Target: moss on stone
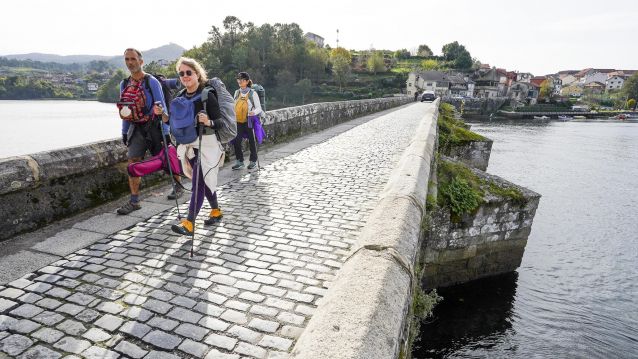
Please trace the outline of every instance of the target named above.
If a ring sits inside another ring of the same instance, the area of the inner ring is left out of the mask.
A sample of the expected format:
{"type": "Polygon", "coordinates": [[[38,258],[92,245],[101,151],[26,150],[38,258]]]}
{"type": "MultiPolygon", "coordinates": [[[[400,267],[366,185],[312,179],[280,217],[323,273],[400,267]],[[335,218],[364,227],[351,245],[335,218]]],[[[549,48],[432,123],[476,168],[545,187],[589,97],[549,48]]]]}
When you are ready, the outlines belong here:
{"type": "Polygon", "coordinates": [[[440,105],[438,121],[439,139],[439,151],[448,154],[452,146],[465,144],[469,142],[486,141],[487,138],[469,130],[467,125],[461,120],[455,118],[454,112],[455,110],[453,106],[445,103],[440,105]]]}
{"type": "Polygon", "coordinates": [[[438,162],[437,174],[439,185],[439,194],[437,198],[437,204],[441,207],[446,207],[450,208],[453,222],[459,222],[462,215],[474,213],[484,201],[487,194],[511,200],[517,203],[526,203],[526,198],[518,188],[497,183],[491,180],[481,178],[473,172],[469,167],[462,163],[443,160],[438,162]]]}
{"type": "Polygon", "coordinates": [[[517,203],[521,204],[527,201],[521,191],[514,187],[504,187],[500,186],[493,182],[489,182],[489,191],[490,193],[503,198],[507,198],[512,200],[517,203]]]}

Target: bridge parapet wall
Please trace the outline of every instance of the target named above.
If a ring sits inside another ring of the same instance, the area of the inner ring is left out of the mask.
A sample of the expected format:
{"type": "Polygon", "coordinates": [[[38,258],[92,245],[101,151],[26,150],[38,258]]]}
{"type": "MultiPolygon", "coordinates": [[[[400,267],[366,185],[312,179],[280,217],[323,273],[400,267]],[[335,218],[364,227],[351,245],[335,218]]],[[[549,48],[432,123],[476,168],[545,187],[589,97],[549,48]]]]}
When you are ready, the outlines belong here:
{"type": "MultiPolygon", "coordinates": [[[[128,183],[126,173],[126,149],[118,138],[73,147],[2,159],[0,161],[0,240],[6,239],[23,232],[36,229],[54,221],[117,198],[128,192],[128,183]]],[[[412,100],[407,96],[376,99],[320,103],[269,111],[264,119],[264,128],[268,136],[267,143],[277,143],[312,132],[324,129],[359,116],[402,105],[412,100]]],[[[168,180],[168,176],[157,174],[144,178],[143,186],[147,186],[168,180]]]]}

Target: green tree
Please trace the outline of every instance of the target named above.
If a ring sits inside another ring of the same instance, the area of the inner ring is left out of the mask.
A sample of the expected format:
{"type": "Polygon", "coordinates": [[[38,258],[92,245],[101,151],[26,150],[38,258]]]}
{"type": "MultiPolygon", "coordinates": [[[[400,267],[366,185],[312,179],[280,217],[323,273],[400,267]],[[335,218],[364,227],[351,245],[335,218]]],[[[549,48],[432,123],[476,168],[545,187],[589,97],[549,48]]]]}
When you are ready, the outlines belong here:
{"type": "Polygon", "coordinates": [[[305,104],[305,100],[307,96],[311,94],[312,87],[312,83],[310,79],[305,78],[298,81],[294,86],[295,90],[297,94],[301,95],[302,104],[305,104]]]}
{"type": "Polygon", "coordinates": [[[381,72],[386,71],[386,70],[383,53],[380,51],[375,51],[368,57],[367,62],[367,67],[368,71],[373,73],[376,76],[377,72],[381,72]]]}
{"type": "Polygon", "coordinates": [[[426,70],[436,70],[440,69],[440,64],[437,60],[433,59],[426,59],[421,62],[421,67],[426,70]]]}
{"type": "Polygon", "coordinates": [[[401,50],[396,50],[393,55],[396,59],[401,59],[399,60],[408,59],[411,57],[411,53],[406,49],[399,49],[401,50]]]}
{"type": "Polygon", "coordinates": [[[285,104],[287,97],[293,93],[294,89],[295,79],[295,75],[291,71],[287,70],[282,70],[276,74],[277,87],[278,91],[283,97],[282,103],[285,104]]]}
{"type": "MultiPolygon", "coordinates": [[[[626,98],[631,99],[638,99],[638,72],[637,72],[627,79],[625,81],[622,88],[621,92],[626,98]]],[[[636,107],[635,102],[633,107],[634,111],[636,107]]]]}
{"type": "Polygon", "coordinates": [[[127,77],[126,73],[122,69],[117,69],[111,78],[101,86],[99,88],[97,92],[97,97],[98,101],[103,102],[114,103],[119,100],[120,92],[120,83],[123,79],[127,77]]]}
{"type": "Polygon", "coordinates": [[[352,57],[349,51],[341,47],[339,47],[332,50],[330,54],[330,58],[332,65],[332,69],[335,80],[339,85],[339,90],[341,93],[343,86],[347,81],[350,74],[351,69],[350,65],[352,57]]]}
{"type": "Polygon", "coordinates": [[[429,57],[433,55],[433,53],[431,49],[430,49],[428,45],[423,44],[418,46],[417,55],[420,56],[425,57],[429,57]]]}
{"type": "Polygon", "coordinates": [[[552,87],[550,81],[547,79],[541,83],[540,92],[539,94],[542,99],[549,99],[551,95],[552,91],[552,87]]]}
{"type": "MultiPolygon", "coordinates": [[[[627,109],[631,109],[635,111],[637,102],[636,100],[632,98],[627,101],[627,109]]],[[[1,87],[0,90],[1,92],[1,87]]]]}
{"type": "Polygon", "coordinates": [[[448,61],[454,68],[461,69],[468,69],[472,67],[473,61],[471,56],[464,46],[460,44],[456,41],[443,45],[442,51],[444,60],[448,61]]]}
{"type": "Polygon", "coordinates": [[[163,75],[167,77],[175,77],[175,67],[173,66],[168,65],[164,66],[159,63],[155,61],[151,61],[151,62],[144,65],[144,70],[146,73],[159,74],[163,75]]]}
{"type": "Polygon", "coordinates": [[[330,56],[328,50],[324,48],[320,48],[313,42],[307,42],[306,45],[307,52],[306,63],[307,61],[306,69],[308,77],[314,80],[315,82],[319,82],[320,78],[325,75],[327,70],[330,56]]]}

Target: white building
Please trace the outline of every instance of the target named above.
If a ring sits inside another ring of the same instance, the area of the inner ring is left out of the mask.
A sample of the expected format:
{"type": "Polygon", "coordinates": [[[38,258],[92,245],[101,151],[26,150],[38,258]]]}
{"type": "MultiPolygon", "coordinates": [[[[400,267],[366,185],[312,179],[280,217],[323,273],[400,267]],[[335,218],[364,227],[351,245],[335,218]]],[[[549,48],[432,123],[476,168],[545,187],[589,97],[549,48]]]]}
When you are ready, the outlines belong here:
{"type": "Polygon", "coordinates": [[[597,71],[586,75],[582,78],[581,79],[581,83],[585,85],[589,84],[593,82],[605,83],[608,77],[608,72],[601,72],[597,71]]]}
{"type": "Polygon", "coordinates": [[[323,48],[324,44],[324,38],[316,34],[309,32],[304,35],[304,37],[308,40],[314,42],[319,48],[323,48]]]}
{"type": "Polygon", "coordinates": [[[410,72],[406,84],[407,95],[413,95],[417,90],[421,93],[425,91],[433,91],[438,96],[445,96],[450,94],[450,80],[446,74],[438,71],[424,71],[422,72],[410,72]]]}
{"type": "Polygon", "coordinates": [[[606,87],[606,91],[615,90],[620,90],[624,84],[625,78],[622,76],[614,75],[616,76],[609,77],[606,81],[605,83],[606,87]]]}

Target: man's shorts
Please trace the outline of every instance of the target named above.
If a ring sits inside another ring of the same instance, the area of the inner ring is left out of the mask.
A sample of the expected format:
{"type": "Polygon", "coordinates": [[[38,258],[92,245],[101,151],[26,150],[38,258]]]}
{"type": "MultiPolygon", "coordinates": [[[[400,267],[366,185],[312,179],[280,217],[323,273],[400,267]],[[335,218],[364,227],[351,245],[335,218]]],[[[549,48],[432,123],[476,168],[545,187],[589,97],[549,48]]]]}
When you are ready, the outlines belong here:
{"type": "Polygon", "coordinates": [[[143,158],[147,150],[153,155],[156,155],[162,149],[162,138],[161,129],[156,125],[149,123],[141,125],[133,124],[129,127],[128,135],[128,150],[127,157],[128,159],[135,158],[143,158]]]}

